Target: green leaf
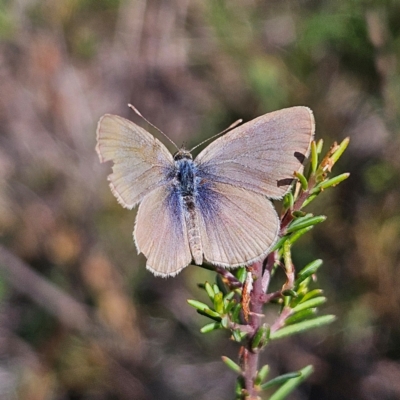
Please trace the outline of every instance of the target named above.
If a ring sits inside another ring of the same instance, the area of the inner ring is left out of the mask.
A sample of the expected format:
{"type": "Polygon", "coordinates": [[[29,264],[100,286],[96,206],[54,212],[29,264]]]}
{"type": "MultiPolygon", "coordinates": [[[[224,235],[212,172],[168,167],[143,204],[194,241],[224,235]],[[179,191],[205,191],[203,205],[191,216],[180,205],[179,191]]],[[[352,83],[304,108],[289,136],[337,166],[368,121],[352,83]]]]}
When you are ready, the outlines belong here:
{"type": "Polygon", "coordinates": [[[219,292],[215,294],[214,299],[214,306],[215,310],[218,314],[222,314],[224,312],[223,293],[221,292],[219,292]]]}
{"type": "Polygon", "coordinates": [[[308,184],[307,180],[303,174],[299,172],[295,172],[294,174],[299,180],[303,191],[306,191],[308,188],[308,184]]]}
{"type": "Polygon", "coordinates": [[[291,296],[289,297],[297,298],[298,296],[297,292],[291,289],[287,289],[282,292],[283,297],[284,296],[291,296]]]}
{"type": "Polygon", "coordinates": [[[233,361],[233,360],[226,356],[222,356],[222,361],[231,369],[236,373],[238,374],[242,374],[242,371],[239,365],[233,361]]]}
{"type": "Polygon", "coordinates": [[[257,331],[254,336],[252,340],[251,346],[253,351],[259,350],[260,349],[266,345],[269,339],[270,330],[269,326],[266,325],[268,324],[263,324],[257,331]]]}
{"type": "Polygon", "coordinates": [[[314,200],[317,196],[317,194],[312,194],[314,195],[310,195],[303,203],[301,207],[302,208],[306,207],[306,206],[314,200]]]}
{"type": "Polygon", "coordinates": [[[213,288],[215,294],[219,293],[220,291],[220,290],[217,284],[213,284],[212,288],[213,288]]]}
{"type": "Polygon", "coordinates": [[[261,390],[264,390],[272,386],[282,384],[288,381],[288,380],[302,376],[300,371],[298,372],[293,372],[285,374],[282,375],[272,379],[260,386],[261,390]]]}
{"type": "Polygon", "coordinates": [[[269,364],[268,366],[267,364],[263,366],[257,374],[256,378],[255,379],[255,385],[259,385],[265,380],[269,373],[270,369],[269,364]]]}
{"type": "Polygon", "coordinates": [[[283,200],[283,208],[286,209],[292,209],[293,207],[294,202],[294,198],[292,192],[288,192],[285,196],[283,200]]]}
{"type": "Polygon", "coordinates": [[[209,282],[205,282],[204,288],[206,291],[211,301],[215,300],[214,299],[214,295],[215,295],[213,288],[212,290],[212,287],[209,282]]]}
{"type": "Polygon", "coordinates": [[[326,220],[326,216],[321,215],[321,216],[310,217],[304,216],[306,217],[299,218],[292,223],[287,229],[287,233],[290,233],[301,229],[310,226],[315,225],[322,222],[326,220]]]}
{"type": "Polygon", "coordinates": [[[317,297],[323,294],[323,290],[321,289],[315,289],[307,293],[303,296],[299,302],[300,303],[305,302],[305,301],[315,297],[317,297]]]}
{"type": "Polygon", "coordinates": [[[290,227],[294,227],[298,224],[314,216],[312,213],[309,213],[305,214],[305,213],[300,211],[301,214],[302,212],[302,215],[298,215],[298,212],[294,213],[293,212],[293,216],[296,218],[291,222],[290,227]]]}
{"type": "Polygon", "coordinates": [[[239,376],[237,380],[236,378],[235,388],[235,392],[236,396],[235,399],[243,399],[243,398],[244,380],[242,376],[239,376]]]}
{"type": "Polygon", "coordinates": [[[288,240],[288,236],[284,236],[280,238],[272,248],[270,251],[272,254],[272,252],[277,250],[282,247],[286,240],[288,240]]]}
{"type": "Polygon", "coordinates": [[[241,304],[239,303],[234,306],[231,316],[232,314],[231,318],[233,322],[239,322],[239,316],[241,308],[241,304]]]}
{"type": "Polygon", "coordinates": [[[234,297],[235,293],[234,291],[229,291],[231,292],[226,293],[224,297],[224,300],[229,301],[234,297]]]}
{"type": "Polygon", "coordinates": [[[316,273],[316,271],[320,268],[323,263],[323,260],[319,259],[318,259],[308,264],[301,270],[299,272],[297,275],[297,278],[295,282],[295,286],[297,285],[308,277],[316,273]]]}
{"type": "Polygon", "coordinates": [[[239,267],[236,271],[236,276],[238,280],[242,283],[244,283],[245,279],[246,279],[247,273],[246,269],[243,267],[239,267]]]}
{"type": "Polygon", "coordinates": [[[289,241],[287,241],[284,243],[283,250],[284,264],[286,272],[286,274],[291,273],[293,274],[294,272],[294,268],[291,257],[291,245],[289,241]]]}
{"type": "Polygon", "coordinates": [[[221,324],[217,322],[213,322],[215,323],[206,324],[208,325],[203,326],[200,330],[201,333],[208,333],[210,332],[221,328],[221,324]]]}
{"type": "Polygon", "coordinates": [[[310,193],[312,194],[317,193],[321,190],[323,190],[329,187],[338,185],[338,184],[347,179],[350,175],[350,173],[344,173],[327,180],[325,180],[316,186],[310,193]]]}
{"type": "Polygon", "coordinates": [[[285,319],[285,326],[294,324],[304,320],[309,319],[314,316],[316,312],[315,309],[311,309],[310,308],[303,310],[292,315],[285,319]]]}
{"type": "Polygon", "coordinates": [[[350,139],[351,138],[347,137],[341,142],[338,148],[333,154],[331,157],[332,161],[335,163],[338,161],[341,156],[348,146],[350,139]]]}
{"type": "MultiPolygon", "coordinates": [[[[294,218],[298,218],[303,217],[307,215],[304,211],[302,211],[296,210],[298,211],[293,211],[292,214],[294,218]]],[[[310,215],[312,215],[311,213],[310,215]]]]}
{"type": "Polygon", "coordinates": [[[224,296],[228,293],[228,290],[225,284],[224,283],[222,278],[220,274],[217,274],[216,277],[216,283],[219,289],[219,291],[223,292],[224,296]]]}
{"type": "Polygon", "coordinates": [[[221,326],[226,329],[228,329],[230,324],[230,320],[228,316],[226,314],[221,320],[221,326]]]}
{"type": "Polygon", "coordinates": [[[235,341],[240,343],[247,335],[247,333],[245,332],[241,332],[240,329],[236,329],[232,331],[232,334],[235,341]]]}
{"type": "Polygon", "coordinates": [[[205,309],[209,309],[209,306],[206,304],[196,300],[187,299],[188,304],[197,309],[200,310],[204,311],[205,309]]]}
{"type": "Polygon", "coordinates": [[[316,146],[318,155],[319,154],[322,152],[323,144],[323,139],[321,139],[317,142],[316,146]]]}
{"type": "Polygon", "coordinates": [[[318,163],[318,154],[317,147],[315,141],[312,141],[311,146],[311,169],[312,173],[315,173],[317,169],[318,163]]]}
{"type": "Polygon", "coordinates": [[[225,298],[224,300],[225,312],[226,314],[230,313],[232,309],[237,303],[235,299],[231,299],[231,300],[225,298]]]}
{"type": "Polygon", "coordinates": [[[337,318],[333,315],[326,315],[322,316],[309,320],[300,322],[296,324],[285,326],[277,331],[271,332],[270,337],[271,340],[278,339],[295,334],[331,323],[337,318]]]}
{"type": "Polygon", "coordinates": [[[310,365],[298,371],[301,375],[297,377],[293,378],[289,380],[285,383],[271,396],[270,396],[269,400],[282,400],[286,398],[293,390],[305,380],[313,373],[314,369],[312,365],[310,365]]]}
{"type": "Polygon", "coordinates": [[[292,244],[295,242],[302,236],[306,233],[310,231],[313,227],[313,225],[302,229],[300,229],[291,235],[287,240],[292,244]]]}
{"type": "Polygon", "coordinates": [[[322,296],[321,296],[303,302],[298,304],[297,306],[292,309],[293,312],[297,312],[308,309],[309,308],[314,308],[319,306],[323,304],[327,301],[327,298],[322,296]]]}
{"type": "Polygon", "coordinates": [[[195,311],[201,315],[205,316],[214,320],[215,321],[219,322],[221,321],[221,317],[219,314],[214,311],[210,309],[202,310],[198,309],[195,311]]]}
{"type": "Polygon", "coordinates": [[[312,281],[312,276],[310,276],[301,281],[300,284],[298,286],[297,291],[299,294],[302,293],[306,293],[309,289],[308,287],[309,285],[312,281]]]}

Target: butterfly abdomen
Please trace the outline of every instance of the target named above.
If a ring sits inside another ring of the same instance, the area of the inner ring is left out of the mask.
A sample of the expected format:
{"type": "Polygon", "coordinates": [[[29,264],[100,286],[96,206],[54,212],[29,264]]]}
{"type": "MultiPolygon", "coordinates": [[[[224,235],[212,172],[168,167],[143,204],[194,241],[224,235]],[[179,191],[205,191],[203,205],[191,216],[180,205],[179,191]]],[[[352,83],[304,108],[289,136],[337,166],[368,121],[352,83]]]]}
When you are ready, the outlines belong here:
{"type": "Polygon", "coordinates": [[[189,245],[194,262],[198,265],[201,265],[203,261],[203,253],[200,235],[199,224],[196,208],[194,200],[194,196],[183,196],[183,200],[185,208],[185,220],[187,228],[189,245]]]}
{"type": "Polygon", "coordinates": [[[196,264],[201,265],[203,261],[203,252],[200,234],[199,223],[196,204],[197,181],[196,176],[196,167],[192,160],[190,155],[178,153],[178,156],[175,156],[176,180],[177,189],[182,199],[184,211],[184,215],[188,236],[188,240],[190,249],[193,259],[196,264]]]}

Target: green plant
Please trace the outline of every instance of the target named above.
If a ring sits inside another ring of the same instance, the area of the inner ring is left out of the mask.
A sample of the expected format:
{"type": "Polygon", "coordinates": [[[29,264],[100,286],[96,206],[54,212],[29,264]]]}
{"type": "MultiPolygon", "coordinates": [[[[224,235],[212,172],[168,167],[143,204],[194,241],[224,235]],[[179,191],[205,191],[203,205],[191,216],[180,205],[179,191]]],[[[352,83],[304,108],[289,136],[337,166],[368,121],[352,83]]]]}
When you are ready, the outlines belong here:
{"type": "Polygon", "coordinates": [[[320,194],[329,187],[335,186],[349,177],[349,172],[332,177],[330,175],[332,168],[348,145],[349,139],[345,138],[340,145],[334,144],[320,162],[323,141],[312,142],[309,168],[307,174],[296,173],[297,183],[283,199],[280,238],[268,256],[262,261],[230,271],[221,267],[203,266],[216,272],[215,284],[207,282],[198,285],[207,293],[212,305],[196,300],[188,300],[188,303],[196,309],[198,313],[208,318],[212,321],[201,328],[201,332],[206,333],[220,329],[230,330],[232,340],[241,344],[238,363],[223,355],[224,363],[238,374],[236,389],[236,399],[256,400],[268,388],[279,387],[268,399],[272,400],[282,400],[313,372],[313,367],[309,365],[296,372],[289,373],[267,380],[269,369],[268,365],[259,366],[259,354],[272,341],[331,323],[336,319],[334,315],[317,316],[318,307],[327,302],[322,289],[316,288],[313,280],[323,260],[317,259],[297,271],[292,260],[292,248],[298,239],[327,218],[322,215],[315,216],[302,210],[320,194]],[[278,268],[283,268],[287,280],[280,290],[269,292],[270,283],[278,268]],[[273,303],[278,304],[279,308],[275,321],[269,325],[263,322],[265,305],[273,303]]]}

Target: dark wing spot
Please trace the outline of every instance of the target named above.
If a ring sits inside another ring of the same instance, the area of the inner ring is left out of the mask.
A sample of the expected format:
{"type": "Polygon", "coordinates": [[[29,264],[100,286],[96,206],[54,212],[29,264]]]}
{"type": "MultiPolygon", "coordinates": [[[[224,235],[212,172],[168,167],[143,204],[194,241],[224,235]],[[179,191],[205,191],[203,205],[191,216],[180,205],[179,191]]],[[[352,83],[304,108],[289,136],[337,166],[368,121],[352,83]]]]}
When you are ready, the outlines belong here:
{"type": "Polygon", "coordinates": [[[306,158],[305,155],[299,152],[295,152],[294,155],[297,160],[298,158],[298,161],[302,164],[303,164],[306,158]]]}
{"type": "Polygon", "coordinates": [[[277,186],[279,187],[286,186],[290,186],[294,181],[294,179],[292,178],[287,178],[283,179],[277,181],[277,186]]]}

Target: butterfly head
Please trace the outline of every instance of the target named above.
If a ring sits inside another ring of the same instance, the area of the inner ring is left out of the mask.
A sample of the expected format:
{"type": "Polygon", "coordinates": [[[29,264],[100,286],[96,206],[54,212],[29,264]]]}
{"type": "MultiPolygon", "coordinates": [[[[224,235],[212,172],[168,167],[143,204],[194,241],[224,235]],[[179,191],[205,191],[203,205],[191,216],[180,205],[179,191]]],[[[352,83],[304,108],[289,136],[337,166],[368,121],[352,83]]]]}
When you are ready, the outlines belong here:
{"type": "Polygon", "coordinates": [[[173,155],[174,161],[178,161],[183,159],[192,160],[193,158],[192,154],[190,153],[191,152],[182,148],[177,152],[173,155]]]}

